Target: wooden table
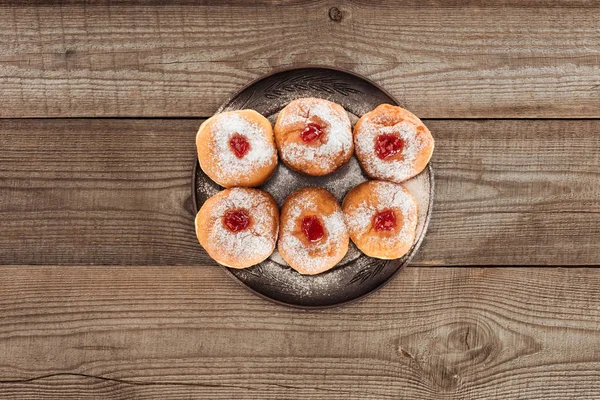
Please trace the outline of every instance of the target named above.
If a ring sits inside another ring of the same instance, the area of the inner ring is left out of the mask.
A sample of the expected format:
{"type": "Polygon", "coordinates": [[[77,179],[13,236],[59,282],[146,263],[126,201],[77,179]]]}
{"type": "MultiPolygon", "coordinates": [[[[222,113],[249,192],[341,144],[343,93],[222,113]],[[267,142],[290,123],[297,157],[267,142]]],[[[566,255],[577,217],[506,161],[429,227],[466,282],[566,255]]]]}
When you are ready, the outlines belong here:
{"type": "Polygon", "coordinates": [[[592,0],[498,0],[494,2],[449,0],[389,2],[330,1],[262,2],[125,1],[0,1],[0,399],[483,399],[600,399],[600,247],[600,4],[592,0]],[[403,105],[424,119],[437,140],[433,162],[437,181],[434,215],[423,246],[411,266],[378,293],[355,304],[327,311],[304,312],[271,304],[243,290],[206,256],[195,239],[190,186],[196,128],[234,91],[256,77],[281,67],[309,63],[338,66],[366,75],[389,90],[403,105]]]}

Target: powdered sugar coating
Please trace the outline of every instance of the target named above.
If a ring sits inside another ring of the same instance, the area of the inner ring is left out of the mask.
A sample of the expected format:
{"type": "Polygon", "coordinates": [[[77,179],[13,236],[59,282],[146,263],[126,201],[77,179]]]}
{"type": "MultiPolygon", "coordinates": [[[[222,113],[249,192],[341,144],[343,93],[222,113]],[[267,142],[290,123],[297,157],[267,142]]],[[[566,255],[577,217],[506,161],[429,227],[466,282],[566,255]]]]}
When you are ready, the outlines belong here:
{"type": "Polygon", "coordinates": [[[304,274],[317,274],[331,268],[343,258],[348,248],[349,238],[343,212],[333,197],[331,199],[336,205],[332,213],[319,215],[326,233],[326,239],[313,243],[307,243],[303,241],[294,233],[299,219],[305,211],[316,208],[318,202],[325,200],[312,194],[308,194],[290,199],[283,210],[282,219],[286,221],[281,227],[281,232],[278,247],[280,253],[292,267],[304,274]]]}
{"type": "Polygon", "coordinates": [[[380,247],[387,248],[397,247],[401,243],[413,244],[417,222],[417,204],[414,198],[406,188],[399,184],[381,181],[372,181],[367,184],[371,189],[369,196],[356,204],[344,205],[345,218],[351,237],[367,244],[373,243],[380,247]],[[392,235],[386,234],[376,234],[373,228],[373,221],[376,214],[389,209],[400,212],[402,216],[400,229],[392,235]]]}
{"type": "Polygon", "coordinates": [[[302,129],[310,122],[325,123],[326,136],[323,142],[317,145],[300,141],[288,140],[284,142],[279,141],[281,156],[284,161],[293,167],[300,169],[302,165],[315,164],[326,173],[331,172],[340,166],[340,160],[345,161],[350,157],[353,149],[353,144],[350,119],[343,108],[326,100],[314,98],[297,99],[281,111],[277,121],[276,132],[297,129],[302,129]]]}
{"type": "Polygon", "coordinates": [[[358,161],[354,156],[347,163],[331,174],[325,176],[319,177],[308,176],[292,170],[283,164],[279,165],[273,177],[261,188],[271,194],[281,207],[286,197],[299,188],[310,186],[319,186],[330,192],[337,200],[341,202],[348,191],[354,187],[368,179],[363,173],[358,161]]]}
{"type": "Polygon", "coordinates": [[[271,125],[265,117],[253,110],[240,110],[220,113],[210,118],[201,125],[196,136],[196,142],[199,164],[204,173],[221,186],[226,187],[251,187],[263,185],[272,174],[277,165],[277,154],[271,125]]]}
{"type": "Polygon", "coordinates": [[[416,175],[426,167],[433,151],[434,142],[430,132],[415,115],[400,107],[383,104],[372,111],[364,115],[357,123],[354,130],[354,142],[357,156],[365,172],[373,178],[387,180],[400,183],[416,175]],[[381,135],[389,135],[402,138],[403,149],[398,153],[382,159],[377,156],[376,148],[377,138],[381,135]]]}
{"type": "Polygon", "coordinates": [[[385,126],[379,125],[370,120],[366,120],[362,124],[360,132],[356,137],[355,144],[357,151],[361,153],[364,168],[370,175],[389,180],[396,181],[403,181],[409,178],[415,174],[414,162],[422,146],[421,140],[417,133],[416,126],[406,121],[401,122],[392,126],[385,126]],[[401,152],[402,159],[383,160],[378,157],[375,152],[375,146],[376,138],[383,134],[391,134],[400,136],[404,142],[404,146],[401,152]]]}
{"type": "Polygon", "coordinates": [[[218,165],[217,174],[219,178],[225,180],[235,176],[251,174],[259,168],[271,163],[276,154],[273,142],[269,140],[264,131],[258,124],[241,115],[233,113],[225,113],[219,115],[217,120],[212,124],[211,129],[213,140],[213,147],[215,150],[215,163],[218,165]],[[236,133],[245,136],[250,144],[250,150],[243,158],[239,158],[231,151],[229,143],[232,136],[236,133]]]}
{"type": "Polygon", "coordinates": [[[274,250],[278,231],[277,220],[277,209],[274,203],[270,202],[267,194],[253,189],[233,188],[226,191],[219,192],[216,196],[220,196],[211,208],[208,215],[203,215],[202,209],[198,215],[198,219],[202,215],[204,226],[197,229],[205,229],[206,235],[205,240],[199,236],[201,243],[215,260],[220,263],[229,266],[226,260],[254,260],[253,265],[267,258],[274,250]],[[223,217],[227,211],[243,209],[249,213],[251,220],[250,228],[237,232],[233,232],[227,228],[223,222],[223,217]]]}

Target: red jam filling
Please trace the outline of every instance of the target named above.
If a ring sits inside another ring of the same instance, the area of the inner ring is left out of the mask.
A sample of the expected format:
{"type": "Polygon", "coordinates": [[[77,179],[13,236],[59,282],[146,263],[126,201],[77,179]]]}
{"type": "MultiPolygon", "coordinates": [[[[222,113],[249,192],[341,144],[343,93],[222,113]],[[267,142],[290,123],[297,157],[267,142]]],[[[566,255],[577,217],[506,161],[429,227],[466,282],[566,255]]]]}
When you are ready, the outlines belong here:
{"type": "Polygon", "coordinates": [[[386,210],[376,214],[373,219],[373,224],[375,231],[388,231],[393,230],[396,226],[396,217],[394,211],[390,210],[386,210]]]}
{"type": "Polygon", "coordinates": [[[246,210],[234,210],[232,211],[227,211],[224,216],[224,224],[230,231],[234,232],[238,232],[247,229],[250,223],[250,216],[246,210]]]}
{"type": "Polygon", "coordinates": [[[378,135],[375,142],[375,152],[378,158],[385,159],[394,155],[402,151],[404,145],[404,141],[399,137],[394,135],[386,134],[378,135]]]}
{"type": "Polygon", "coordinates": [[[319,138],[324,132],[324,128],[319,125],[312,122],[308,124],[300,134],[302,141],[306,143],[309,143],[319,138]]]}
{"type": "Polygon", "coordinates": [[[319,219],[315,216],[310,216],[302,218],[302,230],[307,240],[311,242],[315,242],[321,239],[324,235],[324,228],[319,219]]]}
{"type": "Polygon", "coordinates": [[[230,138],[229,143],[231,149],[235,156],[240,159],[244,157],[250,149],[250,144],[246,137],[236,133],[230,138]]]}

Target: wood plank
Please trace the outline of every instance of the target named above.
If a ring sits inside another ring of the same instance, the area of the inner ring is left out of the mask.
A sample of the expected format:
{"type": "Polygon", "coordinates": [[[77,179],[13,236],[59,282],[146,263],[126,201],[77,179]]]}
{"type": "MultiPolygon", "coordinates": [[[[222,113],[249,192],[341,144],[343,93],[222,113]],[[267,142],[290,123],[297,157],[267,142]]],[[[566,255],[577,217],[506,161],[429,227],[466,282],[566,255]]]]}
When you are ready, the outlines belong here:
{"type": "MultiPolygon", "coordinates": [[[[203,265],[212,263],[197,243],[194,232],[190,182],[195,153],[194,139],[199,120],[0,120],[0,219],[0,264],[64,265],[87,264],[116,265],[203,265]]],[[[432,222],[424,243],[414,262],[422,265],[600,265],[600,123],[589,121],[426,121],[437,139],[433,162],[437,185],[432,222]]]]}
{"type": "Polygon", "coordinates": [[[266,2],[255,4],[244,2],[177,2],[170,4],[154,1],[101,2],[2,2],[0,6],[0,83],[2,102],[0,117],[130,116],[208,116],[235,91],[253,79],[278,68],[307,63],[341,66],[369,77],[393,93],[407,107],[423,118],[538,117],[553,118],[600,117],[600,37],[597,30],[600,9],[594,1],[559,2],[543,1],[459,2],[452,0],[428,2],[411,1],[402,6],[381,2],[361,2],[342,0],[334,3],[324,1],[266,2]],[[328,16],[333,3],[341,12],[338,23],[328,16]]]}
{"type": "Polygon", "coordinates": [[[408,268],[387,287],[366,300],[342,308],[315,312],[301,312],[266,302],[244,291],[217,267],[4,267],[0,267],[0,311],[0,398],[82,399],[87,398],[120,399],[210,398],[285,399],[473,399],[490,398],[544,400],[572,398],[597,399],[600,395],[600,277],[595,269],[525,268],[408,268]]]}
{"type": "Polygon", "coordinates": [[[600,200],[597,189],[600,182],[600,121],[513,121],[426,121],[437,139],[433,160],[436,177],[436,193],[433,218],[423,246],[415,261],[420,264],[483,265],[600,265],[600,200]]]}

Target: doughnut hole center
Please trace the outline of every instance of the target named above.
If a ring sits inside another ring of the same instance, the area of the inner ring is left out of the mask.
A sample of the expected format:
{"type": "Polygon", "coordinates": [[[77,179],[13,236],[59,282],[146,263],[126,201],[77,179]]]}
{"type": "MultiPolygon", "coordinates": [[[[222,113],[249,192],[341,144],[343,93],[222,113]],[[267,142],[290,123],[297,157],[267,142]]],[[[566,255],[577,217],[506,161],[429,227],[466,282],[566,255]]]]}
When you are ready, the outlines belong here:
{"type": "Polygon", "coordinates": [[[223,222],[226,228],[232,232],[239,232],[244,230],[248,228],[250,224],[250,216],[247,210],[241,209],[236,210],[227,210],[223,218],[223,222]]]}
{"type": "Polygon", "coordinates": [[[400,137],[395,135],[387,134],[378,135],[375,141],[375,152],[378,158],[382,159],[386,159],[402,151],[404,147],[404,140],[400,137]]]}
{"type": "Polygon", "coordinates": [[[325,233],[324,226],[316,215],[303,217],[301,225],[302,231],[306,239],[310,242],[316,242],[320,240],[324,237],[325,233]]]}
{"type": "Polygon", "coordinates": [[[250,148],[250,143],[246,137],[240,134],[236,133],[230,137],[229,144],[230,148],[234,154],[237,158],[241,159],[249,152],[250,148]]]}
{"type": "Polygon", "coordinates": [[[391,231],[395,229],[397,225],[397,220],[395,212],[392,210],[384,210],[375,214],[373,218],[373,225],[374,229],[378,232],[385,231],[391,231]]]}
{"type": "Polygon", "coordinates": [[[311,143],[316,141],[323,136],[325,132],[325,128],[321,124],[314,122],[309,122],[306,126],[300,133],[301,140],[305,143],[311,143]]]}

